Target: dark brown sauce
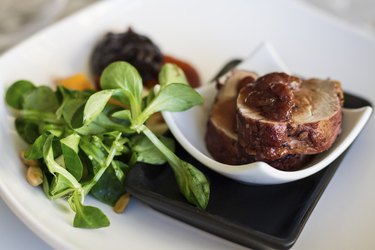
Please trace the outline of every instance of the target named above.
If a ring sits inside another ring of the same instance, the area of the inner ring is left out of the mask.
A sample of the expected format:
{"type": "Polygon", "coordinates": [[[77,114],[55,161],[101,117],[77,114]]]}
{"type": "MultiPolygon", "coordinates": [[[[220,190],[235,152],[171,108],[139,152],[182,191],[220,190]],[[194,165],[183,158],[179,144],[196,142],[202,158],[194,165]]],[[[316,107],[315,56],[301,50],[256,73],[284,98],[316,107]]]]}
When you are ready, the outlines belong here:
{"type": "Polygon", "coordinates": [[[294,91],[298,91],[301,83],[299,78],[282,73],[272,73],[262,76],[254,82],[249,84],[244,87],[245,95],[245,102],[249,107],[257,109],[266,118],[277,121],[287,121],[291,119],[293,108],[295,107],[294,96],[294,91]]]}
{"type": "Polygon", "coordinates": [[[249,76],[245,77],[239,81],[237,88],[237,95],[241,89],[245,86],[249,84],[254,82],[255,80],[252,76],[249,76]]]}

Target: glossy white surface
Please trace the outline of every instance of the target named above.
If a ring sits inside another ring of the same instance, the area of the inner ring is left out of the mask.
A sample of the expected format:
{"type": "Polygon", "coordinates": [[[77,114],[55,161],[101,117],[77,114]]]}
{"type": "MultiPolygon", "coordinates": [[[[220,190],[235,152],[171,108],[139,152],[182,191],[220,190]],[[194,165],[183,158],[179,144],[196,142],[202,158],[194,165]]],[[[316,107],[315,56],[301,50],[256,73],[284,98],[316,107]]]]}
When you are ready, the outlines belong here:
{"type": "MultiPolygon", "coordinates": [[[[256,162],[237,166],[224,164],[217,161],[211,156],[206,147],[205,139],[207,121],[210,113],[210,110],[215,99],[217,92],[215,84],[210,84],[196,89],[203,97],[205,101],[203,105],[197,106],[183,112],[163,112],[163,117],[172,133],[180,144],[195,158],[203,164],[213,170],[221,174],[244,183],[255,184],[278,184],[290,182],[304,178],[316,173],[327,166],[347,149],[360,132],[367,122],[372,112],[372,107],[365,107],[358,109],[343,109],[342,132],[330,149],[316,156],[313,161],[305,165],[301,170],[295,171],[281,171],[274,168],[264,162],[256,162]]],[[[270,43],[264,42],[246,60],[235,68],[253,71],[261,75],[273,72],[289,72],[289,71],[270,43]]],[[[223,81],[229,76],[225,75],[223,81]]]]}
{"type": "MultiPolygon", "coordinates": [[[[5,87],[18,78],[26,78],[41,83],[48,83],[52,77],[68,75],[85,69],[89,51],[96,39],[108,29],[123,30],[130,24],[137,30],[150,36],[167,53],[182,57],[197,66],[206,81],[229,59],[246,55],[262,41],[267,40],[273,44],[292,71],[304,76],[329,77],[342,80],[344,89],[367,98],[375,103],[375,88],[373,82],[373,67],[375,63],[375,38],[346,25],[298,2],[273,0],[264,1],[246,0],[218,1],[199,1],[137,0],[121,1],[104,1],[33,38],[0,59],[0,84],[5,87]]],[[[65,203],[50,203],[39,189],[30,188],[23,178],[23,169],[17,157],[15,148],[23,145],[11,131],[12,125],[5,110],[4,103],[0,102],[0,116],[4,118],[1,124],[0,192],[2,198],[18,217],[38,235],[54,248],[91,249],[127,248],[134,249],[244,249],[242,247],[199,230],[157,212],[133,200],[125,215],[115,215],[104,205],[99,206],[110,216],[112,224],[110,228],[93,231],[71,228],[72,214],[67,212],[65,203]]],[[[374,245],[373,233],[375,229],[375,201],[374,184],[375,174],[373,149],[375,134],[375,122],[372,118],[349,152],[317,205],[295,245],[294,249],[371,249],[374,245]]],[[[0,235],[1,249],[48,249],[45,243],[36,239],[28,230],[20,232],[21,226],[17,219],[8,220],[9,210],[1,210],[0,235]]],[[[88,203],[96,203],[88,198],[88,203]]],[[[0,91],[3,97],[4,87],[0,91]]]]}

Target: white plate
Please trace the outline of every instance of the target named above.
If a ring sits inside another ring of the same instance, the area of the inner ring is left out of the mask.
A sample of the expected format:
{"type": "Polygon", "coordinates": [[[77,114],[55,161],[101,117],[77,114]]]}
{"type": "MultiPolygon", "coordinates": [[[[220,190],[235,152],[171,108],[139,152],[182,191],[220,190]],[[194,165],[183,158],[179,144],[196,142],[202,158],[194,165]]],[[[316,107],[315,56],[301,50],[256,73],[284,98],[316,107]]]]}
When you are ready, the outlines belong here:
{"type": "MultiPolygon", "coordinates": [[[[13,81],[23,78],[42,84],[49,84],[54,77],[65,76],[81,71],[87,71],[87,62],[90,51],[96,40],[109,30],[125,30],[130,24],[137,31],[148,35],[160,46],[163,52],[183,58],[197,66],[206,82],[228,60],[234,57],[244,57],[262,41],[267,40],[273,44],[291,70],[305,76],[328,77],[341,80],[345,90],[359,94],[371,100],[375,100],[375,90],[373,83],[373,67],[375,63],[375,39],[317,12],[298,2],[273,0],[265,1],[246,0],[216,1],[129,0],[125,1],[104,1],[40,33],[3,55],[0,61],[0,94],[4,97],[4,91],[13,81]]],[[[18,158],[18,150],[26,145],[15,135],[12,121],[3,102],[0,102],[0,115],[3,119],[0,125],[1,154],[0,161],[0,195],[17,216],[38,235],[54,248],[85,249],[104,249],[115,248],[142,249],[224,249],[241,247],[191,227],[154,211],[134,200],[124,215],[113,214],[109,207],[88,198],[87,202],[98,206],[111,218],[111,227],[98,230],[85,230],[73,228],[71,224],[73,216],[69,211],[65,202],[53,203],[46,199],[40,189],[31,188],[24,179],[24,169],[18,158]]],[[[353,153],[348,155],[347,162],[352,162],[350,157],[358,157],[355,161],[362,165],[372,160],[370,150],[362,146],[360,150],[352,149],[353,153]]],[[[362,137],[359,143],[370,146],[371,138],[375,137],[374,130],[366,130],[368,137],[362,137]]],[[[350,245],[350,241],[342,238],[343,242],[350,245]]]]}

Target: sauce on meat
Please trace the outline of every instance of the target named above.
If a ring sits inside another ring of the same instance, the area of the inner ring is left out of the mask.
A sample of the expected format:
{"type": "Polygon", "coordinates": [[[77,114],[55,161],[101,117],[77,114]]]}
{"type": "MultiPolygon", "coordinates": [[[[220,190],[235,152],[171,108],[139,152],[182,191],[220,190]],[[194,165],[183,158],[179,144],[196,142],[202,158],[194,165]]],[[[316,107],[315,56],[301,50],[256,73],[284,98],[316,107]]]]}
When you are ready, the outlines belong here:
{"type": "Polygon", "coordinates": [[[259,110],[260,114],[271,120],[280,121],[289,121],[292,116],[292,112],[295,105],[294,96],[294,92],[298,91],[302,82],[299,78],[282,73],[272,73],[262,76],[254,82],[246,85],[244,90],[246,93],[246,97],[245,102],[248,106],[259,110]]]}

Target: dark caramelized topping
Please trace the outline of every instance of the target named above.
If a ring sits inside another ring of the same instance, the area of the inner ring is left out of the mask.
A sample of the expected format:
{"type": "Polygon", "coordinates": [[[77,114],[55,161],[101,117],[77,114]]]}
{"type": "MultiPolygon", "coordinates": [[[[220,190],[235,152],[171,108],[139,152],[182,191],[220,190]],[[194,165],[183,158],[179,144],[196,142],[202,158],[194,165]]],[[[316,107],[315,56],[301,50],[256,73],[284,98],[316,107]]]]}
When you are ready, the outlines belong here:
{"type": "Polygon", "coordinates": [[[158,81],[158,74],[163,64],[168,63],[172,63],[177,65],[183,70],[190,85],[194,87],[197,87],[201,85],[199,75],[196,69],[187,62],[171,56],[163,55],[159,48],[146,36],[138,34],[130,28],[126,32],[118,33],[107,33],[96,45],[93,50],[90,60],[91,71],[93,75],[98,89],[100,88],[99,83],[100,76],[105,67],[106,67],[111,63],[117,61],[126,61],[134,66],[142,77],[144,85],[149,88],[153,87],[158,81]]]}
{"type": "Polygon", "coordinates": [[[131,29],[129,27],[128,31],[121,33],[108,33],[96,46],[93,51],[90,62],[92,72],[97,80],[98,80],[104,68],[114,61],[126,61],[134,66],[140,74],[144,82],[146,82],[156,79],[162,65],[163,56],[159,48],[147,37],[136,33],[131,29]]]}
{"type": "Polygon", "coordinates": [[[254,77],[250,76],[247,76],[243,78],[243,80],[242,78],[238,84],[237,88],[237,92],[238,92],[245,86],[249,84],[254,82],[255,81],[254,77]]]}
{"type": "Polygon", "coordinates": [[[254,82],[246,85],[242,91],[246,91],[246,96],[245,103],[250,107],[258,109],[263,116],[269,119],[279,121],[287,121],[291,119],[293,109],[295,105],[293,92],[298,91],[302,81],[299,78],[282,73],[271,73],[259,78],[254,82]]]}

